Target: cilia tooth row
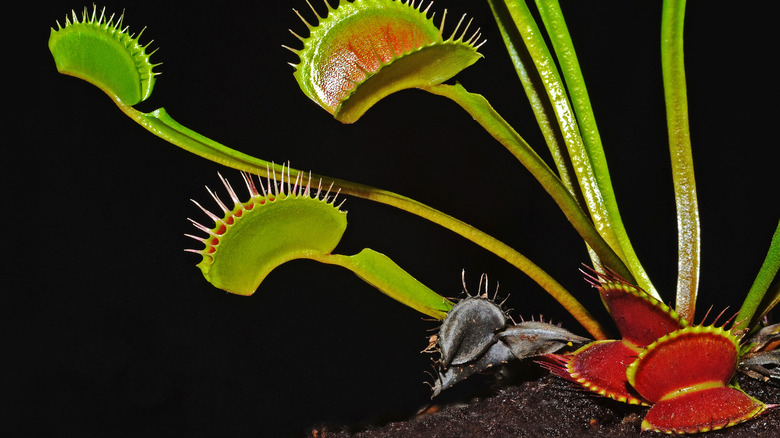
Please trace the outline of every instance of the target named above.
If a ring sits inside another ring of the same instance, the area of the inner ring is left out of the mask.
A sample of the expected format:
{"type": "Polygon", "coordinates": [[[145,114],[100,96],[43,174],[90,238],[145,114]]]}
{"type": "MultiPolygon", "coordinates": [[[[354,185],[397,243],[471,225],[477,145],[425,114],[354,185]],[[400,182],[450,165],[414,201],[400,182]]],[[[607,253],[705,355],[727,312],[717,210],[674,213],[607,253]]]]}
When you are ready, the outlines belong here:
{"type": "MultiPolygon", "coordinates": [[[[221,237],[232,224],[246,212],[266,203],[275,201],[278,197],[312,197],[312,176],[310,172],[308,178],[304,177],[302,173],[298,173],[293,181],[291,175],[290,168],[283,165],[280,174],[280,180],[277,182],[276,173],[267,168],[266,184],[261,180],[256,184],[252,175],[244,171],[241,174],[250,199],[246,202],[241,202],[236,192],[228,180],[218,173],[219,178],[233,203],[232,210],[220,199],[218,195],[207,186],[206,189],[221,211],[223,216],[222,218],[206,208],[192,198],[191,201],[215,223],[213,227],[206,226],[193,219],[188,218],[195,228],[207,234],[207,238],[190,234],[184,235],[207,245],[205,250],[186,249],[185,251],[201,254],[213,252],[221,237]],[[307,178],[304,186],[303,178],[307,178]]],[[[325,191],[320,178],[313,198],[334,204],[339,194],[339,189],[331,199],[332,182],[325,191]]],[[[336,207],[340,209],[345,199],[336,207]]]]}
{"type": "MultiPolygon", "coordinates": [[[[481,37],[481,28],[479,28],[467,39],[465,39],[469,28],[473,20],[470,18],[465,27],[458,38],[456,36],[461,25],[466,17],[464,12],[449,39],[451,41],[459,41],[472,46],[477,49],[484,44],[487,40],[482,40],[477,44],[481,37]]],[[[419,0],[416,5],[414,0],[408,0],[401,2],[416,9],[426,16],[434,2],[429,1],[425,9],[421,10],[423,0],[419,0]]],[[[310,23],[294,8],[293,11],[309,30],[317,26],[310,23]]],[[[445,8],[439,28],[439,35],[443,40],[443,35],[447,12],[445,8]]],[[[319,21],[322,21],[327,16],[321,16],[308,0],[306,2],[319,21]]],[[[300,36],[290,29],[290,33],[299,40],[303,42],[307,39],[300,36]]],[[[299,51],[283,44],[283,47],[298,55],[299,51]]],[[[325,1],[324,2],[329,12],[334,9],[325,1]]],[[[431,15],[430,20],[434,20],[435,12],[431,15]]],[[[292,64],[294,68],[296,64],[292,64]]]]}

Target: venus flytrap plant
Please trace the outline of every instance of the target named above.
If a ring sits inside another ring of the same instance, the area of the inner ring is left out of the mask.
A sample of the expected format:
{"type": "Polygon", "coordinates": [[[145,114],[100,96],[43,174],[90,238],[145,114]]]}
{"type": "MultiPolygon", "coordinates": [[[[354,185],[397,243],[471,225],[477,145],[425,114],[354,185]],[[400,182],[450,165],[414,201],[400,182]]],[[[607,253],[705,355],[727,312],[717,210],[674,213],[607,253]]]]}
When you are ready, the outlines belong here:
{"type": "Polygon", "coordinates": [[[354,123],[374,104],[391,93],[410,88],[424,88],[442,83],[481,58],[478,49],[481,44],[479,30],[469,35],[470,20],[460,31],[465,15],[461,19],[449,38],[444,38],[444,25],[437,26],[426,16],[431,4],[421,11],[422,3],[390,2],[378,0],[361,0],[333,9],[326,1],[327,12],[323,17],[309,4],[318,21],[313,25],[297,14],[308,28],[310,36],[303,38],[291,31],[305,46],[300,51],[284,45],[301,59],[299,64],[292,64],[295,68],[294,76],[305,94],[343,123],[354,123]]]}
{"type": "Polygon", "coordinates": [[[352,256],[333,254],[347,227],[346,213],[335,205],[336,196],[330,196],[330,189],[324,191],[320,185],[313,190],[311,177],[305,183],[300,174],[293,182],[283,169],[280,181],[267,180],[267,187],[255,183],[250,175],[242,175],[250,198],[243,203],[228,181],[220,178],[233,204],[230,208],[212,191],[208,190],[221,212],[215,214],[193,201],[215,224],[211,228],[192,220],[195,227],[208,235],[204,237],[188,235],[204,244],[205,248],[188,250],[203,256],[198,266],[207,280],[216,287],[235,294],[250,295],[254,293],[268,274],[282,263],[297,259],[309,259],[346,268],[387,295],[424,314],[441,320],[453,304],[434,292],[412,277],[385,255],[367,248],[352,256]]]}
{"type": "Polygon", "coordinates": [[[312,8],[318,19],[318,24],[313,26],[303,19],[310,32],[309,38],[298,37],[305,46],[300,50],[290,49],[300,57],[300,64],[294,64],[296,79],[307,96],[334,115],[337,120],[352,124],[371,106],[392,92],[414,87],[449,98],[466,110],[498,140],[539,180],[583,238],[605,264],[628,278],[633,278],[621,259],[607,243],[561,181],[527,143],[489,104],[482,96],[468,92],[460,85],[447,85],[443,82],[478,60],[477,45],[471,44],[479,38],[479,32],[467,37],[468,24],[460,35],[462,17],[449,39],[443,39],[444,23],[437,27],[426,15],[428,9],[420,10],[422,2],[415,6],[413,2],[357,0],[329,10],[325,19],[312,8]]]}
{"type": "Polygon", "coordinates": [[[732,380],[737,369],[740,353],[740,332],[723,328],[728,322],[716,327],[717,320],[710,325],[692,325],[672,309],[612,273],[587,274],[590,281],[599,291],[621,334],[621,340],[594,341],[569,354],[553,354],[546,357],[554,362],[542,362],[542,365],[561,377],[579,384],[588,390],[625,403],[651,405],[641,425],[642,429],[668,433],[695,433],[724,428],[749,420],[773,407],[745,394],[732,380]]]}
{"type": "MultiPolygon", "coordinates": [[[[472,42],[478,38],[477,32],[466,39],[466,30],[457,38],[460,22],[448,40],[443,39],[443,23],[438,29],[419,7],[410,3],[365,0],[342,4],[337,10],[330,9],[325,19],[312,8],[320,21],[316,27],[303,20],[310,30],[310,35],[307,39],[296,35],[305,46],[300,50],[287,47],[300,57],[300,63],[295,65],[295,77],[308,97],[333,114],[338,121],[352,123],[369,107],[391,92],[414,87],[449,98],[462,107],[493,136],[534,175],[559,206],[567,218],[598,257],[600,262],[628,278],[634,278],[621,258],[607,242],[560,179],[528,144],[490,105],[484,97],[468,92],[460,85],[448,85],[440,83],[453,75],[455,70],[464,68],[477,60],[472,42]],[[419,44],[403,46],[394,42],[402,30],[386,25],[388,21],[407,24],[413,21],[420,28],[416,31],[428,37],[407,38],[406,42],[419,44]],[[365,38],[358,37],[368,24],[383,31],[370,34],[379,40],[371,50],[362,47],[365,38]],[[341,34],[354,38],[355,47],[345,49],[341,34]],[[431,66],[420,67],[416,64],[427,61],[431,66]],[[376,14],[381,14],[383,21],[377,24],[376,14]],[[323,85],[323,78],[331,78],[327,86],[323,85]],[[341,109],[359,107],[359,111],[341,109]],[[416,17],[414,21],[407,18],[410,14],[416,17]],[[322,54],[330,54],[330,59],[322,54]]],[[[546,287],[551,282],[535,268],[518,267],[533,278],[570,310],[576,306],[568,293],[560,293],[557,287],[546,287]]],[[[594,336],[601,337],[593,329],[589,329],[594,336]]],[[[593,326],[588,320],[586,327],[593,326]]]]}
{"type": "Polygon", "coordinates": [[[763,265],[738,315],[720,325],[694,324],[700,253],[699,224],[682,59],[683,1],[664,1],[662,21],[662,61],[679,234],[679,266],[676,310],[665,304],[638,259],[622,223],[603,148],[580,66],[558,1],[535,1],[542,26],[538,26],[526,2],[511,0],[487,0],[555,163],[554,170],[481,95],[467,91],[463,85],[443,83],[480,59],[481,36],[463,16],[451,32],[445,32],[446,12],[437,26],[423,2],[392,0],[353,0],[320,12],[309,3],[315,21],[298,14],[310,34],[304,37],[292,32],[303,48],[286,47],[299,57],[294,76],[304,94],[343,123],[353,123],[388,94],[414,87],[450,99],[466,111],[539,181],[586,244],[592,264],[585,276],[599,292],[619,331],[620,339],[610,339],[598,321],[554,278],[513,248],[463,222],[405,196],[352,182],[303,172],[255,158],[222,145],[175,122],[163,108],[145,114],[132,107],[150,95],[156,74],[144,47],[117,20],[85,11],[81,19],[75,14],[51,34],[49,45],[59,71],[90,81],[107,93],[124,113],[155,134],[184,149],[221,164],[268,179],[265,187],[244,176],[250,199],[242,202],[226,180],[221,180],[234,204],[231,208],[209,190],[220,211],[215,214],[202,207],[215,226],[196,225],[207,237],[192,236],[203,243],[200,267],[207,280],[221,289],[244,295],[252,294],[271,270],[290,259],[305,258],[345,267],[399,302],[444,322],[430,344],[440,353],[434,395],[476,372],[491,369],[507,361],[544,355],[543,364],[554,373],[599,394],[627,403],[651,405],[641,428],[670,433],[696,433],[730,426],[750,419],[772,408],[740,391],[733,378],[738,369],[758,378],[777,378],[779,326],[764,327],[763,317],[780,301],[780,290],[773,281],[780,266],[780,222],[763,265]],[[368,248],[352,256],[334,253],[347,225],[345,215],[322,190],[310,186],[314,182],[342,193],[384,203],[428,219],[480,245],[527,274],[566,308],[596,340],[570,353],[558,351],[588,340],[546,323],[509,323],[505,311],[483,293],[452,303],[421,284],[385,255],[368,248]],[[705,363],[696,362],[696,355],[707,356],[705,363]]]}
{"type": "MultiPolygon", "coordinates": [[[[86,8],[80,18],[74,11],[57,30],[52,29],[49,46],[60,72],[90,81],[94,78],[109,78],[114,81],[99,81],[95,82],[117,105],[126,115],[157,136],[185,150],[223,165],[264,177],[281,177],[282,166],[248,155],[221,144],[178,123],[162,108],[146,113],[137,110],[132,106],[144,99],[122,99],[118,90],[136,85],[137,77],[125,75],[111,76],[117,59],[127,62],[121,55],[131,58],[131,62],[142,61],[137,71],[151,73],[155,65],[149,64],[149,56],[138,42],[139,36],[130,35],[126,29],[122,29],[122,16],[114,23],[114,16],[107,17],[95,7],[90,15],[86,8]],[[100,59],[82,63],[81,58],[90,58],[91,54],[101,54],[100,59]],[[90,44],[80,43],[85,38],[90,44]]],[[[398,194],[345,180],[313,174],[311,178],[322,180],[324,184],[334,184],[342,194],[355,196],[389,205],[419,216],[454,232],[492,252],[527,274],[558,301],[595,338],[606,338],[606,332],[584,307],[557,281],[521,253],[495,238],[461,221],[422,203],[398,194]]],[[[595,247],[610,251],[606,245],[599,245],[601,239],[578,208],[573,208],[579,231],[588,234],[587,240],[595,247]]],[[[523,152],[543,171],[546,166],[524,142],[523,152]]],[[[544,177],[553,188],[556,184],[555,177],[549,170],[544,177]]],[[[557,192],[562,202],[571,201],[564,189],[557,192]]],[[[508,138],[515,142],[519,136],[509,127],[508,138]]],[[[296,178],[302,171],[287,168],[288,174],[296,178]]],[[[470,52],[474,49],[471,43],[461,42],[470,52]]],[[[369,2],[376,6],[388,2],[369,2]]],[[[152,92],[150,87],[144,98],[152,92]]],[[[447,63],[448,68],[457,63],[447,63]]],[[[507,129],[505,122],[500,129],[507,129]]]]}
{"type": "MultiPolygon", "coordinates": [[[[340,239],[347,221],[336,208],[319,199],[319,193],[311,199],[308,183],[302,194],[297,191],[304,175],[295,170],[296,183],[293,189],[270,188],[261,195],[246,178],[251,200],[244,203],[238,201],[235,192],[224,182],[235,205],[230,210],[213,194],[225,217],[207,213],[215,222],[214,229],[196,223],[197,227],[209,235],[205,238],[196,238],[204,243],[205,249],[196,251],[204,257],[199,265],[205,277],[216,286],[236,294],[251,295],[269,272],[282,263],[297,258],[307,258],[347,268],[388,295],[427,315],[441,319],[452,304],[417,281],[386,256],[369,249],[352,256],[330,254],[340,239]],[[230,236],[238,234],[240,238],[227,238],[227,230],[232,230],[230,236]]],[[[80,20],[75,12],[56,31],[52,29],[49,47],[59,71],[91,82],[109,95],[124,113],[153,133],[191,152],[220,163],[275,178],[290,187],[291,169],[269,163],[228,148],[183,126],[170,117],[163,108],[145,114],[132,107],[151,96],[156,72],[144,45],[122,25],[122,15],[114,22],[114,16],[107,17],[95,7],[90,16],[85,8],[80,20]]],[[[338,186],[346,186],[361,192],[377,191],[363,186],[341,182],[338,186]]],[[[329,179],[331,187],[337,180],[329,179]]],[[[309,175],[309,182],[316,176],[309,175]]]]}

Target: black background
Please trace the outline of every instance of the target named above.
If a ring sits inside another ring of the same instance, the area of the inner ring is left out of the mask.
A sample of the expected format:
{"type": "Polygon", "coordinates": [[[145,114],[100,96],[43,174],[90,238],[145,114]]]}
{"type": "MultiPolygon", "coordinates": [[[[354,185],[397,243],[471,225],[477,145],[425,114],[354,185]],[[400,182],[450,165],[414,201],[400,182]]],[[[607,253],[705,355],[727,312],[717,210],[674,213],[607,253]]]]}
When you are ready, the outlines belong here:
{"type": "MultiPolygon", "coordinates": [[[[239,173],[184,152],[153,136],[124,116],[100,90],[80,80],[58,74],[46,46],[50,28],[81,2],[38,3],[17,15],[23,25],[9,44],[11,108],[6,120],[4,188],[6,244],[3,345],[6,354],[2,393],[9,427],[33,434],[104,436],[183,434],[194,436],[296,436],[317,423],[351,424],[410,415],[429,402],[430,356],[420,354],[435,323],[381,295],[345,270],[308,261],[291,262],[273,271],[253,297],[231,296],[208,285],[195,265],[199,258],[182,250],[197,246],[183,234],[194,232],[186,217],[207,221],[189,199],[212,206],[203,185],[219,188],[218,171],[238,185],[239,173]]],[[[149,110],[164,106],[177,121],[227,145],[256,156],[402,193],[456,216],[515,247],[553,275],[605,321],[598,299],[576,270],[588,257],[581,242],[534,180],[465,113],[449,101],[413,89],[386,98],[354,125],[342,125],[300,93],[288,63],[298,59],[280,45],[301,46],[286,29],[307,33],[291,8],[313,17],[303,0],[264,2],[144,1],[103,2],[109,12],[125,12],[125,24],[159,49],[151,61],[163,63],[153,96],[139,108],[149,110]]],[[[703,252],[699,319],[708,307],[737,309],[764,256],[780,212],[777,200],[777,93],[767,60],[774,56],[776,39],[768,39],[769,13],[710,2],[690,2],[685,28],[692,133],[703,229],[703,252]]],[[[563,6],[589,88],[626,227],[653,281],[671,303],[676,280],[676,231],[658,54],[660,2],[564,1],[563,6]]],[[[433,289],[451,297],[460,294],[462,268],[472,291],[484,271],[518,316],[542,315],[584,333],[539,287],[498,258],[447,231],[389,207],[349,197],[346,202],[350,224],[338,252],[350,255],[367,246],[385,253],[433,289]]],[[[486,57],[457,77],[468,90],[481,93],[544,155],[544,147],[485,2],[438,1],[431,10],[449,9],[449,30],[460,13],[469,12],[489,42],[480,50],[486,57]]]]}

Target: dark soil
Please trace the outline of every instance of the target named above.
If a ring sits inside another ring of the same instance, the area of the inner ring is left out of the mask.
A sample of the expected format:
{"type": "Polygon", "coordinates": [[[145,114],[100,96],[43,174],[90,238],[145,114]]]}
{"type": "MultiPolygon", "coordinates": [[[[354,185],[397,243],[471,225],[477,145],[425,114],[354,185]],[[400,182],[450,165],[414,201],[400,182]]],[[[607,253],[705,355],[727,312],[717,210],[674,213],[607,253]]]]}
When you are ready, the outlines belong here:
{"type": "MultiPolygon", "coordinates": [[[[517,385],[497,389],[485,397],[475,398],[464,403],[433,404],[409,420],[362,427],[358,430],[345,427],[319,426],[310,431],[312,437],[327,438],[411,437],[415,438],[494,437],[593,437],[598,436],[621,437],[639,436],[641,422],[647,408],[629,405],[589,394],[556,377],[546,375],[517,385]]],[[[780,408],[774,408],[757,418],[736,426],[707,433],[701,437],[780,437],[780,408]]],[[[739,377],[740,385],[747,393],[768,404],[780,404],[780,386],[775,383],[762,383],[752,379],[739,377]]],[[[643,432],[643,436],[665,436],[654,432],[643,432]]]]}

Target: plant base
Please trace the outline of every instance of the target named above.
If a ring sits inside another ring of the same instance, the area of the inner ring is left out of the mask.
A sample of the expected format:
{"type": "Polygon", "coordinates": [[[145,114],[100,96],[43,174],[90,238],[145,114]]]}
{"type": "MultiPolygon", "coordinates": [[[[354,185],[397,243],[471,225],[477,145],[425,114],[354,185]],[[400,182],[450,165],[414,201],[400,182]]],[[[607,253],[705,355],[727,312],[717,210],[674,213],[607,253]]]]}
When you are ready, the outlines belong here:
{"type": "MultiPolygon", "coordinates": [[[[416,437],[420,438],[437,437],[568,437],[572,436],[583,437],[605,436],[614,437],[634,437],[639,436],[642,419],[648,408],[619,402],[590,394],[557,377],[543,375],[537,378],[512,386],[499,387],[488,396],[473,399],[464,403],[438,404],[436,399],[419,414],[405,421],[390,422],[382,425],[369,425],[358,428],[322,426],[311,429],[308,436],[322,438],[416,437]]],[[[704,437],[742,437],[773,436],[780,428],[780,408],[776,408],[755,419],[733,427],[698,435],[704,437]]],[[[780,404],[780,386],[776,382],[764,383],[741,375],[738,382],[747,393],[769,404],[780,404]]],[[[666,436],[656,432],[646,432],[641,435],[666,436]]]]}

